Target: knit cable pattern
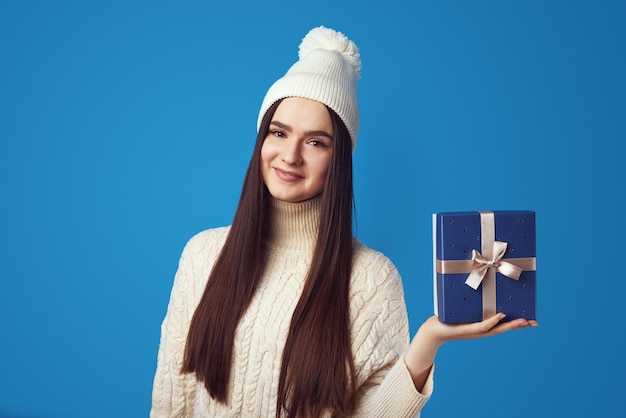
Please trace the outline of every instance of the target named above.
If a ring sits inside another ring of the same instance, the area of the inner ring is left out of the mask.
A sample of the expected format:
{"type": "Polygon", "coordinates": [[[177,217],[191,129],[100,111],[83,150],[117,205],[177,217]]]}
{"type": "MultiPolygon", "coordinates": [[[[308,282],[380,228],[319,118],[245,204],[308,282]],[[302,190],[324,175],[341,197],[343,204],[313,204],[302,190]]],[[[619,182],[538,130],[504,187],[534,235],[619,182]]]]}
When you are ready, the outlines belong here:
{"type": "MultiPolygon", "coordinates": [[[[274,240],[268,249],[266,266],[261,281],[250,305],[239,323],[235,337],[233,367],[229,384],[229,401],[227,405],[219,404],[210,398],[202,383],[197,382],[193,376],[180,374],[187,332],[191,318],[205,287],[210,270],[225,240],[229,228],[219,228],[201,232],[188,242],[181,257],[162,330],[153,389],[152,417],[274,417],[282,352],[286,339],[292,314],[298,301],[308,267],[315,235],[308,231],[296,230],[278,234],[283,240],[274,240]]],[[[400,274],[388,258],[355,240],[355,259],[351,281],[351,336],[359,389],[356,417],[415,417],[428,399],[433,384],[430,377],[423,395],[416,391],[402,358],[409,342],[408,322],[400,274]]],[[[274,228],[297,227],[292,217],[318,216],[315,212],[296,206],[277,207],[274,228]]],[[[307,220],[304,225],[315,225],[307,220]]]]}

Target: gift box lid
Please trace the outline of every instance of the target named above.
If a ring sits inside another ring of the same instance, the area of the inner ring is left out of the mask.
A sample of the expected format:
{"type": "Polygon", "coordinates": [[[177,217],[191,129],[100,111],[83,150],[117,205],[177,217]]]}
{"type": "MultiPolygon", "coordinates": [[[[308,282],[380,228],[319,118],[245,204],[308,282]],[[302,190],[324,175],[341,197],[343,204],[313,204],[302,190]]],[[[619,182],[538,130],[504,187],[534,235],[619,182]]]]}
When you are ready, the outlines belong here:
{"type": "MultiPolygon", "coordinates": [[[[472,249],[481,250],[482,242],[480,211],[466,211],[464,212],[443,212],[433,214],[433,245],[435,258],[441,260],[468,260],[472,258],[472,249]]],[[[508,243],[506,258],[513,258],[534,257],[536,253],[535,211],[527,210],[497,210],[493,211],[495,219],[495,240],[508,243]]]]}

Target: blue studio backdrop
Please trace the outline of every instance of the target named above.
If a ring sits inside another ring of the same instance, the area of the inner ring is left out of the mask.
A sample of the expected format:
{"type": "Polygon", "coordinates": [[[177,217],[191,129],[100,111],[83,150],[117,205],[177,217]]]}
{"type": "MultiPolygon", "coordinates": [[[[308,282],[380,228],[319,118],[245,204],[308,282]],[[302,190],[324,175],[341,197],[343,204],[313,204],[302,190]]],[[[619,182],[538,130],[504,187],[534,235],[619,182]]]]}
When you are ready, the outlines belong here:
{"type": "Polygon", "coordinates": [[[309,29],[322,24],[344,32],[360,46],[364,67],[359,89],[362,123],[355,161],[356,236],[392,259],[403,276],[412,334],[433,313],[431,213],[446,211],[487,210],[535,210],[537,219],[537,313],[540,327],[481,340],[456,342],[444,346],[437,357],[435,393],[423,412],[423,417],[620,417],[626,347],[621,335],[626,281],[622,279],[625,245],[623,144],[626,139],[625,69],[626,8],[621,1],[334,1],[303,2],[117,1],[0,1],[0,417],[147,417],[160,330],[180,252],[188,239],[200,230],[231,223],[256,133],[257,112],[266,89],[297,59],[297,45],[309,29]]]}

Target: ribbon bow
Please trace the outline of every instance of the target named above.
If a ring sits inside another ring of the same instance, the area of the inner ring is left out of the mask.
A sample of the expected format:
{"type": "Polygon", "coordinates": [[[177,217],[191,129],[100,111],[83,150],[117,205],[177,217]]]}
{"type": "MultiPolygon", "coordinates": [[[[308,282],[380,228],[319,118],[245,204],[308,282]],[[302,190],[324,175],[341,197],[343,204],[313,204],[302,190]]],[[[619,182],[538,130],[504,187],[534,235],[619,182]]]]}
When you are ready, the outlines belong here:
{"type": "Polygon", "coordinates": [[[481,253],[476,250],[472,250],[472,270],[465,283],[475,290],[479,287],[489,269],[494,268],[501,274],[518,281],[523,269],[511,263],[502,260],[505,254],[508,245],[506,242],[494,241],[493,245],[492,258],[484,257],[481,253]]]}

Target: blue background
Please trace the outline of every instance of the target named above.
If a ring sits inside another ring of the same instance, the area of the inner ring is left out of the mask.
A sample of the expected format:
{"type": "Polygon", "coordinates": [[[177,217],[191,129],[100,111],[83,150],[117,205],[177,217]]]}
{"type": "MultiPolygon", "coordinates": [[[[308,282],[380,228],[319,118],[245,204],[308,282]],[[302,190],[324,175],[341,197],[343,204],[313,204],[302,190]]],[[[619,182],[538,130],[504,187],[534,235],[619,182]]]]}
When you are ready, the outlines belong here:
{"type": "Polygon", "coordinates": [[[422,416],[519,417],[616,417],[623,408],[624,345],[622,341],[624,297],[624,154],[626,97],[624,48],[626,8],[620,1],[286,1],[256,2],[18,1],[0,1],[0,415],[22,417],[147,417],[159,335],[180,250],[189,237],[205,228],[230,224],[254,141],[258,108],[265,91],[296,59],[298,43],[310,28],[323,24],[346,33],[361,49],[364,68],[359,90],[362,116],[361,133],[354,157],[358,238],[392,258],[403,276],[412,332],[432,313],[431,213],[480,209],[527,209],[537,211],[539,328],[476,341],[455,342],[443,347],[437,356],[436,389],[422,416]]]}

